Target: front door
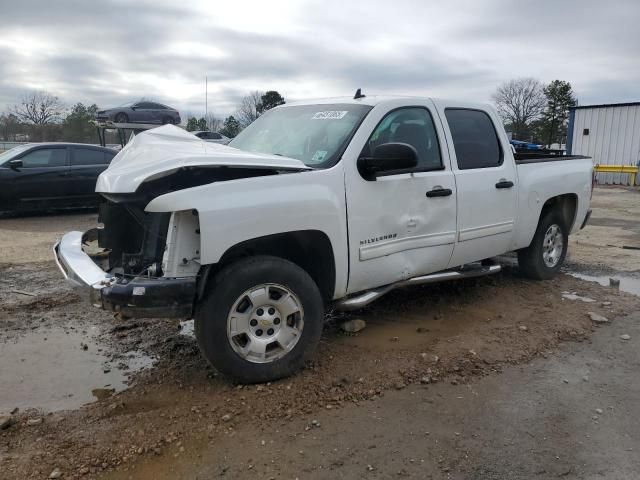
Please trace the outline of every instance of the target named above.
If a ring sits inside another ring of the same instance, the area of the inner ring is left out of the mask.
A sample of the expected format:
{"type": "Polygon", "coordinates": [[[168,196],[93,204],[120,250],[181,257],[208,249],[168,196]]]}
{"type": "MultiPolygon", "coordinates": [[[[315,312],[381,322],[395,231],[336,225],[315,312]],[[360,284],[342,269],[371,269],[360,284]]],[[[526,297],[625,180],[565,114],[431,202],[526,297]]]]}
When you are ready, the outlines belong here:
{"type": "Polygon", "coordinates": [[[517,205],[517,178],[513,159],[509,152],[505,152],[500,139],[496,126],[498,121],[483,110],[475,109],[445,107],[440,110],[441,118],[445,119],[448,126],[448,142],[452,145],[451,154],[458,194],[458,209],[457,242],[449,267],[455,267],[467,263],[492,257],[511,250],[517,205]]]}
{"type": "Polygon", "coordinates": [[[13,188],[16,200],[26,208],[47,208],[52,201],[58,201],[67,195],[66,186],[68,172],[67,147],[61,146],[59,147],[44,147],[31,150],[19,157],[23,164],[20,168],[11,171],[13,188]]]}
{"type": "Polygon", "coordinates": [[[441,125],[434,121],[433,104],[429,101],[412,101],[402,100],[397,102],[397,108],[379,107],[372,110],[361,127],[360,132],[373,131],[369,138],[355,139],[363,144],[360,156],[369,156],[378,145],[397,142],[411,144],[418,153],[418,166],[410,172],[390,175],[367,181],[358,171],[355,158],[346,162],[346,189],[350,255],[349,293],[356,292],[444,269],[448,263],[452,253],[456,235],[456,187],[444,144],[441,125]]]}

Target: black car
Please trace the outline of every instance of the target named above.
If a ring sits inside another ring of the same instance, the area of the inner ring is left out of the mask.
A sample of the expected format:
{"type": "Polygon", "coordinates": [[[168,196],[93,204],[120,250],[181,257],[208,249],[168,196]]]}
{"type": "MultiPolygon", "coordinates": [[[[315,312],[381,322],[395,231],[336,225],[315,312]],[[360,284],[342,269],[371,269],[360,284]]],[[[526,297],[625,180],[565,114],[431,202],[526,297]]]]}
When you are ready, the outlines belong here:
{"type": "Polygon", "coordinates": [[[71,207],[90,207],[98,205],[98,196],[95,192],[96,180],[100,173],[105,170],[117,152],[111,149],[92,145],[65,143],[40,143],[22,145],[0,154],[0,213],[71,207]]]}
{"type": "Polygon", "coordinates": [[[180,124],[181,120],[179,112],[175,109],[166,105],[147,101],[141,101],[137,102],[131,102],[118,107],[99,111],[96,114],[96,120],[102,123],[106,122],[123,123],[167,124],[180,124]]]}

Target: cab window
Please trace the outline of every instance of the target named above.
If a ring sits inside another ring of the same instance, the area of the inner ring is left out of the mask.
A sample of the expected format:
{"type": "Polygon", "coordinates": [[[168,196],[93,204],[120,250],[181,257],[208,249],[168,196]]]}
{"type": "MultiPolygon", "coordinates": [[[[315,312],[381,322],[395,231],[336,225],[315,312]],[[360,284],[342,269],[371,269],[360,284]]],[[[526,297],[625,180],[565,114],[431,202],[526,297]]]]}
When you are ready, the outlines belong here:
{"type": "Polygon", "coordinates": [[[496,167],[503,163],[503,155],[495,128],[491,119],[486,112],[478,110],[449,108],[444,111],[452,136],[458,166],[460,170],[496,167]]]}
{"type": "Polygon", "coordinates": [[[361,156],[371,156],[377,146],[387,143],[405,143],[414,147],[418,155],[418,163],[414,171],[421,171],[440,170],[444,168],[442,161],[437,134],[431,114],[425,107],[407,107],[397,109],[387,114],[378,125],[367,142],[361,156]]]}

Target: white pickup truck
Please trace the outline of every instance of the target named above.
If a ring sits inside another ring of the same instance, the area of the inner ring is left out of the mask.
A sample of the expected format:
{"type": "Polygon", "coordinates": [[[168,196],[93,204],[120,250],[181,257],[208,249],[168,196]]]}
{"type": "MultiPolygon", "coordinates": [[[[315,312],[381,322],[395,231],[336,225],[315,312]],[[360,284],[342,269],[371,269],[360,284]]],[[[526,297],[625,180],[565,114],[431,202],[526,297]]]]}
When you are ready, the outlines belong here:
{"type": "Polygon", "coordinates": [[[282,105],[262,115],[227,146],[207,143],[174,126],[163,126],[136,136],[99,177],[96,190],[105,199],[100,208],[101,228],[67,234],[53,247],[59,267],[71,283],[88,289],[94,305],[126,316],[195,318],[195,332],[202,352],[216,369],[242,382],[263,382],[292,374],[314,350],[322,332],[325,309],[359,309],[396,287],[495,273],[501,269],[491,258],[517,250],[520,268],[527,277],[546,280],[559,271],[565,257],[569,233],[579,230],[588,221],[592,181],[592,161],[585,157],[515,156],[495,111],[489,106],[425,98],[357,96],[353,99],[338,98],[282,105]]]}

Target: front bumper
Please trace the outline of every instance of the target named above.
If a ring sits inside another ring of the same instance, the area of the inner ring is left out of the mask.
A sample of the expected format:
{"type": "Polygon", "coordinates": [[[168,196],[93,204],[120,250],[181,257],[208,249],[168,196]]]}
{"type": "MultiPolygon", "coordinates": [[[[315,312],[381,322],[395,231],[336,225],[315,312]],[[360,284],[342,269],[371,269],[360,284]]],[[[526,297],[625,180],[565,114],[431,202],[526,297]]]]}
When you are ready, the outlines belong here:
{"type": "Polygon", "coordinates": [[[119,313],[127,317],[186,318],[191,317],[196,293],[196,277],[179,278],[135,277],[126,278],[112,275],[102,270],[82,249],[83,232],[74,231],[66,234],[53,247],[55,261],[65,278],[71,285],[88,293],[89,299],[94,306],[119,313]]]}

